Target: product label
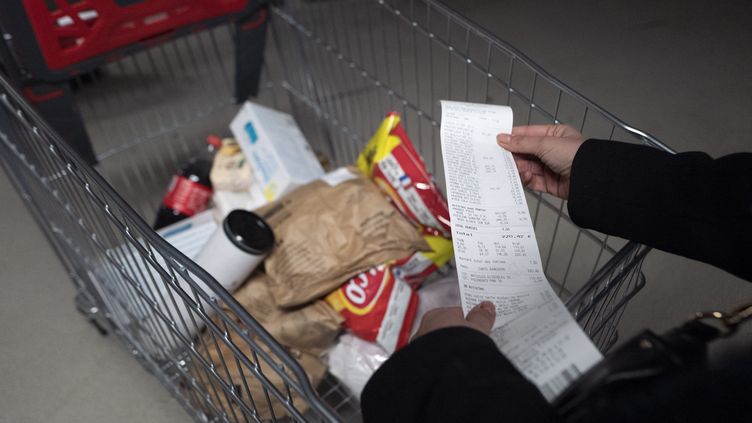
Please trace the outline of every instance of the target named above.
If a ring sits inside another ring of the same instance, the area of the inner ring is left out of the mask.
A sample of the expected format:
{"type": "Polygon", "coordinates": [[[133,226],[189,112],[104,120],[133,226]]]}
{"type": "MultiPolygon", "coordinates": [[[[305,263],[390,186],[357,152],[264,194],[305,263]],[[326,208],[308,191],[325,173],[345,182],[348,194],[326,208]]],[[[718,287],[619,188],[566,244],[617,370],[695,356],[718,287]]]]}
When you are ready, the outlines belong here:
{"type": "Polygon", "coordinates": [[[422,284],[425,279],[438,269],[437,265],[422,252],[417,252],[407,258],[394,262],[393,269],[395,276],[400,278],[416,289],[422,284]]]}
{"type": "MultiPolygon", "coordinates": [[[[414,294],[409,286],[405,283],[401,283],[397,280],[395,280],[380,329],[377,336],[376,342],[388,351],[395,351],[404,335],[405,317],[414,294]]],[[[409,333],[412,325],[407,326],[407,333],[409,333]]]]}
{"type": "Polygon", "coordinates": [[[389,285],[391,274],[387,271],[386,266],[382,265],[372,268],[369,272],[364,272],[354,277],[343,286],[342,293],[346,299],[343,303],[345,307],[354,314],[360,316],[368,314],[374,307],[381,296],[384,289],[389,285]]]}
{"type": "Polygon", "coordinates": [[[394,269],[395,274],[399,277],[409,276],[423,273],[426,269],[435,264],[424,255],[419,252],[410,256],[407,260],[396,263],[394,269]]]}
{"type": "Polygon", "coordinates": [[[183,176],[174,176],[169,187],[168,191],[163,200],[163,204],[170,209],[176,210],[187,216],[191,216],[206,209],[212,194],[212,190],[205,186],[189,179],[183,176]]]}
{"type": "Polygon", "coordinates": [[[440,224],[414,187],[412,179],[407,174],[399,162],[393,155],[388,155],[378,164],[378,168],[389,183],[393,187],[397,190],[397,197],[393,198],[403,212],[409,216],[415,216],[417,223],[434,228],[443,228],[440,224]],[[402,202],[409,211],[404,210],[402,202]]]}
{"type": "Polygon", "coordinates": [[[329,185],[333,187],[350,180],[356,179],[358,176],[345,167],[342,167],[326,174],[320,178],[322,180],[329,185]]]}

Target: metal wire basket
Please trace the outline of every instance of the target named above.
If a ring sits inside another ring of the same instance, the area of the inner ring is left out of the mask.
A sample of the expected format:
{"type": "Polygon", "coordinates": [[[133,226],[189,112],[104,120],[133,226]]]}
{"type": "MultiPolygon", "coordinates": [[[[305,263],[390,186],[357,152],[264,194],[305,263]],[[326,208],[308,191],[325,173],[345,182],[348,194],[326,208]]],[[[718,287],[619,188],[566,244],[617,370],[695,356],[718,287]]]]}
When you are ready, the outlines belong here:
{"type": "MultiPolygon", "coordinates": [[[[113,331],[152,374],[166,386],[197,421],[360,421],[358,401],[330,375],[314,388],[292,352],[282,347],[209,275],[157,235],[144,221],[152,219],[171,173],[201,147],[204,135],[225,128],[238,107],[232,95],[233,28],[219,26],[150,48],[106,65],[93,74],[75,79],[77,102],[100,162],[96,170],[83,162],[0,74],[0,162],[67,269],[78,290],[76,306],[104,331],[113,331]],[[191,337],[191,328],[204,327],[204,337],[191,337]],[[188,313],[176,313],[178,305],[188,313]]],[[[439,150],[439,99],[450,99],[511,105],[515,112],[515,124],[568,123],[594,138],[639,142],[671,151],[652,136],[632,128],[561,83],[511,47],[439,3],[428,0],[347,0],[313,1],[291,0],[271,8],[271,26],[267,41],[263,88],[256,101],[293,113],[314,149],[337,165],[351,163],[387,111],[396,110],[440,185],[444,178],[439,150]]],[[[564,201],[528,191],[527,196],[548,278],[597,347],[605,351],[617,340],[617,325],[628,302],[646,284],[640,266],[649,248],[576,227],[569,218],[564,201]]]]}

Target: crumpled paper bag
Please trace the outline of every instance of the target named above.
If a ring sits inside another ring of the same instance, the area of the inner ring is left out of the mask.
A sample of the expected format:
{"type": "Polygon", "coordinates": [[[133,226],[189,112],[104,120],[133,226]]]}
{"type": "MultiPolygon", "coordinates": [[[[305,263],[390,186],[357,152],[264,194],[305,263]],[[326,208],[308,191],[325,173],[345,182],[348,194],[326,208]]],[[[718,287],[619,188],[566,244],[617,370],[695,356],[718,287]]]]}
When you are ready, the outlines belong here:
{"type": "Polygon", "coordinates": [[[255,211],[271,225],[278,243],[265,262],[266,271],[272,281],[270,289],[277,303],[283,307],[297,306],[321,297],[337,288],[349,278],[376,265],[405,257],[417,251],[427,251],[431,249],[410,223],[391,205],[387,202],[376,186],[359,172],[353,179],[342,181],[333,186],[326,182],[319,180],[300,187],[275,202],[255,211]]]}
{"type": "Polygon", "coordinates": [[[269,290],[270,278],[262,272],[255,272],[250,279],[233,294],[236,300],[281,344],[285,346],[317,355],[329,348],[334,342],[341,329],[341,325],[344,321],[343,317],[322,300],[292,309],[282,309],[278,307],[269,290]]]}

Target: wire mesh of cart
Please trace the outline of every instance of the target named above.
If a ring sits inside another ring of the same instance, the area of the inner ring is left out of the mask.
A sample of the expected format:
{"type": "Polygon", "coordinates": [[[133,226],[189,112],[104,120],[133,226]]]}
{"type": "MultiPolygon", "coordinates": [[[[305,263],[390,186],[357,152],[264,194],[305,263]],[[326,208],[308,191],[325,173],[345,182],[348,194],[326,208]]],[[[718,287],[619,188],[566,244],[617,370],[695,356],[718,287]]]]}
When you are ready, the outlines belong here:
{"type": "MultiPolygon", "coordinates": [[[[197,421],[246,422],[277,421],[361,421],[358,400],[331,375],[313,387],[294,353],[283,348],[212,277],[162,239],[144,222],[152,219],[172,172],[202,147],[202,136],[226,126],[239,107],[233,93],[233,26],[220,25],[154,46],[104,65],[94,73],[74,78],[76,100],[100,162],[95,169],[81,160],[5,79],[0,76],[0,156],[4,169],[66,267],[77,288],[76,306],[104,331],[115,333],[147,369],[154,374],[197,421]],[[206,336],[191,336],[200,327],[206,336]]],[[[590,138],[627,140],[671,151],[652,136],[628,126],[544,71],[513,47],[487,33],[440,3],[426,0],[347,0],[313,1],[292,0],[271,7],[261,91],[253,100],[293,114],[314,149],[335,165],[350,164],[388,111],[398,111],[406,128],[442,189],[444,179],[439,141],[440,99],[506,104],[513,108],[515,124],[569,123],[590,138]]],[[[617,325],[629,301],[646,283],[640,268],[648,247],[576,227],[568,216],[565,202],[547,195],[526,193],[548,279],[597,346],[605,352],[617,340],[617,325]]]]}

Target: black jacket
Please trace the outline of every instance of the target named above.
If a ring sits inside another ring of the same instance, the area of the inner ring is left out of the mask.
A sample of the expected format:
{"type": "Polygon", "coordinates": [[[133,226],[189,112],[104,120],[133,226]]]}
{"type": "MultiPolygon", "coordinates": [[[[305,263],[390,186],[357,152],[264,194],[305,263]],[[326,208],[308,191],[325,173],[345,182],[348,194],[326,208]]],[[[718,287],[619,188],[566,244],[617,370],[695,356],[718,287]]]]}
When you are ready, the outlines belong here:
{"type": "MultiPolygon", "coordinates": [[[[740,153],[713,160],[707,154],[695,152],[673,155],[647,147],[607,141],[589,140],[580,147],[572,167],[568,207],[571,218],[579,226],[633,240],[667,251],[712,264],[747,280],[752,280],[752,170],[752,154],[740,153]]],[[[487,336],[468,328],[448,328],[436,331],[417,339],[390,358],[369,381],[362,395],[362,407],[365,423],[388,422],[539,422],[558,421],[554,411],[534,387],[505,359],[487,336]]],[[[710,421],[719,416],[714,409],[725,406],[729,417],[745,412],[748,381],[752,378],[752,360],[743,355],[740,360],[730,360],[727,367],[709,373],[704,369],[635,391],[629,398],[614,398],[612,421],[710,421]]]]}

